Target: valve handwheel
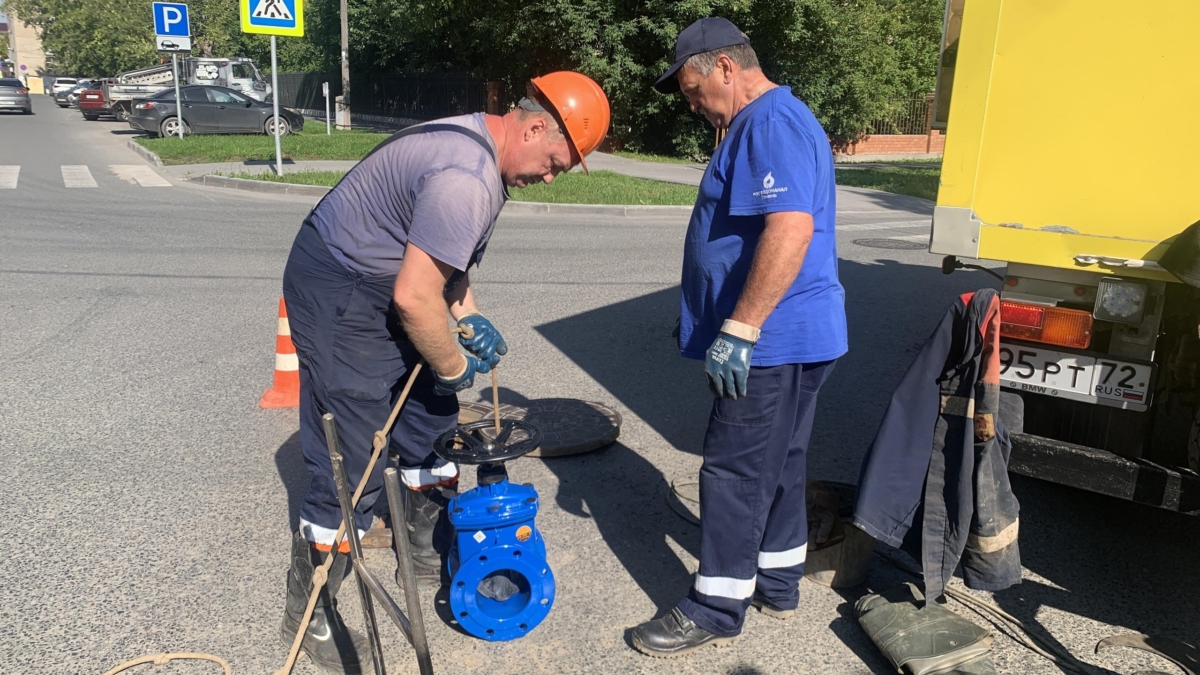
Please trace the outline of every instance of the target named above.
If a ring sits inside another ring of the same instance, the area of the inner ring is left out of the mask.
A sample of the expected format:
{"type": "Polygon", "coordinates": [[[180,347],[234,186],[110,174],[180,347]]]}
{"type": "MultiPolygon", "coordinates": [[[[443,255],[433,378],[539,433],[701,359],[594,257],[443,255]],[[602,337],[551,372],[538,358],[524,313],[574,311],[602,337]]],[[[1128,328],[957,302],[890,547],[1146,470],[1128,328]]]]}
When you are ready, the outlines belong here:
{"type": "Polygon", "coordinates": [[[515,420],[501,420],[500,434],[496,434],[493,420],[487,419],[458,426],[438,437],[435,443],[434,450],[437,455],[448,462],[470,465],[488,464],[508,461],[525,455],[539,447],[542,441],[542,431],[526,422],[515,420]]]}

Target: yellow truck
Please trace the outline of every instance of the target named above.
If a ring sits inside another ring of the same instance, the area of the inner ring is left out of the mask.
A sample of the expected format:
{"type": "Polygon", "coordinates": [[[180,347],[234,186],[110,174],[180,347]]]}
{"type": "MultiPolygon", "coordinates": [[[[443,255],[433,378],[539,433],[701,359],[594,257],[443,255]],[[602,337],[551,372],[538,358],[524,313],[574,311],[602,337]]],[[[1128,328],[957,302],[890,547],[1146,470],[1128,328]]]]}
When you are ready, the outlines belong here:
{"type": "Polygon", "coordinates": [[[1200,512],[1200,334],[1200,293],[1157,264],[1167,249],[1200,215],[1200,1],[1191,0],[1133,3],[1115,0],[948,0],[934,122],[947,134],[929,251],[942,255],[946,274],[964,265],[960,258],[1007,263],[1002,285],[1002,362],[1006,420],[1014,433],[1010,471],[1184,512],[1200,512]]]}

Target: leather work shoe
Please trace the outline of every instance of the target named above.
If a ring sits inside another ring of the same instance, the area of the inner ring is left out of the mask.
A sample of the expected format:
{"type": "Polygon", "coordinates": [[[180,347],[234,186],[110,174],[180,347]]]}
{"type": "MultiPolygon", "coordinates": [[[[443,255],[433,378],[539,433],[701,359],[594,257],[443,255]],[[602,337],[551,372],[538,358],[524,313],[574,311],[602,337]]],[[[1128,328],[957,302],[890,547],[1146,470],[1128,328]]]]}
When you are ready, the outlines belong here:
{"type": "MultiPolygon", "coordinates": [[[[302,642],[302,650],[324,672],[339,675],[357,675],[374,672],[369,642],[365,636],[347,627],[338,611],[336,597],[346,571],[348,556],[338,553],[329,571],[328,579],[320,593],[302,642]]],[[[288,575],[286,608],[280,631],[280,640],[290,649],[298,631],[313,585],[313,571],[324,562],[325,553],[316,549],[298,532],[293,535],[291,561],[291,568],[288,575]]]]}
{"type": "Polygon", "coordinates": [[[751,605],[757,609],[762,614],[780,620],[787,620],[793,617],[796,613],[796,609],[785,609],[777,606],[756,592],[752,598],[751,605]]]}
{"type": "Polygon", "coordinates": [[[667,615],[659,619],[646,622],[633,629],[631,638],[635,648],[642,653],[659,658],[670,658],[682,656],[692,652],[707,644],[718,646],[732,644],[738,640],[739,636],[724,637],[713,634],[698,626],[677,607],[667,615]]]}

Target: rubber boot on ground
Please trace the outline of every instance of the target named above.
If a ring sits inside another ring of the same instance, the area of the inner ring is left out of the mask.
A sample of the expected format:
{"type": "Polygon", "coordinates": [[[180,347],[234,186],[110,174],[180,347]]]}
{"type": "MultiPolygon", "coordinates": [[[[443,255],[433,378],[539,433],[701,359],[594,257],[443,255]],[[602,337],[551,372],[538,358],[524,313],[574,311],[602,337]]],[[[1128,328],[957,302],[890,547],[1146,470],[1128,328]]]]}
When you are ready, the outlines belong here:
{"type": "MultiPolygon", "coordinates": [[[[318,596],[302,645],[302,650],[323,672],[341,675],[355,675],[374,672],[369,643],[366,637],[345,625],[337,609],[337,594],[346,571],[348,555],[338,554],[329,571],[328,579],[318,596]]],[[[313,571],[323,563],[326,553],[315,548],[298,532],[293,535],[291,557],[291,565],[288,577],[286,609],[279,636],[286,647],[291,647],[304,614],[313,585],[313,571]]]]}
{"type": "MultiPolygon", "coordinates": [[[[405,491],[405,519],[413,560],[413,566],[419,590],[428,590],[438,588],[443,580],[444,560],[453,537],[453,530],[445,513],[446,506],[458,493],[452,488],[431,487],[426,489],[405,491]]],[[[401,585],[397,571],[397,584],[401,585]]]]}

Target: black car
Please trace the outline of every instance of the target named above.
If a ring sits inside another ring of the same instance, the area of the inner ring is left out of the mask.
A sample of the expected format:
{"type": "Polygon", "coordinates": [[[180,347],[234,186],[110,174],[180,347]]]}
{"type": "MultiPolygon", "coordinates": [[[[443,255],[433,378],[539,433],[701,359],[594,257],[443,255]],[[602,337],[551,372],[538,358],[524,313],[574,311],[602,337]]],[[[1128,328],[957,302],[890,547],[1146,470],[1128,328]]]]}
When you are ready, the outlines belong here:
{"type": "MultiPolygon", "coordinates": [[[[225,87],[192,85],[180,88],[180,100],[185,134],[226,133],[259,133],[274,134],[272,105],[251,99],[241,93],[225,87]]],[[[134,99],[128,122],[132,128],[148,132],[153,135],[171,136],[178,134],[178,117],[175,106],[175,91],[171,87],[148,98],[134,99]]],[[[304,118],[298,112],[280,107],[281,135],[303,129],[304,118]]]]}

